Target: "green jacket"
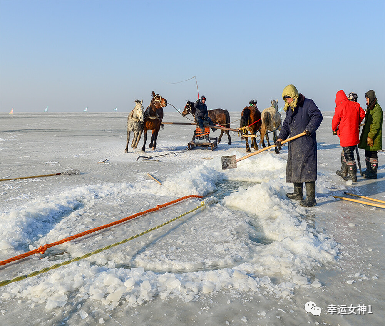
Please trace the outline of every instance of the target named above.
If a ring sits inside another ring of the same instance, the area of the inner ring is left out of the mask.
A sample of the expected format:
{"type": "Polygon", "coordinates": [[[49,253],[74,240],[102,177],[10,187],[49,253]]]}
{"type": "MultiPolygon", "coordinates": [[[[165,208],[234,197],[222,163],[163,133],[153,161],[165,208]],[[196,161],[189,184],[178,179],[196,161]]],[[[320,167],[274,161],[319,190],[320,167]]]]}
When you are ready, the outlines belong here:
{"type": "Polygon", "coordinates": [[[382,132],[383,116],[383,112],[379,104],[377,102],[373,109],[366,111],[365,122],[360,139],[359,148],[364,149],[370,151],[377,151],[382,150],[382,132]],[[367,145],[367,138],[372,138],[374,143],[372,147],[367,145]]]}

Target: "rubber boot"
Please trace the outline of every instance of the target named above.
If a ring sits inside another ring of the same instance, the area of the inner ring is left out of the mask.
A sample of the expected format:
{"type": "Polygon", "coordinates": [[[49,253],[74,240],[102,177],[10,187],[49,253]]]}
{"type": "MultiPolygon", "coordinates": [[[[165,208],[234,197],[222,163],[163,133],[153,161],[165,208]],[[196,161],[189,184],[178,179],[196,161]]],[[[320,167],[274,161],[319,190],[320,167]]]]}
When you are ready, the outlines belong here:
{"type": "Polygon", "coordinates": [[[357,182],[357,178],[356,173],[357,175],[357,169],[356,162],[354,161],[348,161],[346,165],[348,173],[346,177],[343,179],[347,180],[351,179],[353,183],[354,182],[357,182]]]}
{"type": "Polygon", "coordinates": [[[365,159],[366,163],[366,167],[367,167],[366,171],[363,172],[363,177],[367,179],[377,179],[377,173],[378,163],[378,159],[376,158],[372,158],[366,157],[365,159]]]}
{"type": "Polygon", "coordinates": [[[342,150],[341,157],[341,169],[336,171],[336,174],[344,179],[345,179],[348,173],[348,169],[344,155],[344,153],[342,150]]]}
{"type": "Polygon", "coordinates": [[[289,199],[296,200],[302,200],[303,198],[303,183],[294,183],[294,192],[292,193],[287,193],[286,195],[289,199]]]}
{"type": "Polygon", "coordinates": [[[316,205],[317,204],[315,198],[315,181],[311,182],[307,182],[305,183],[306,189],[306,199],[301,201],[300,204],[301,206],[306,207],[312,207],[316,205]]]}

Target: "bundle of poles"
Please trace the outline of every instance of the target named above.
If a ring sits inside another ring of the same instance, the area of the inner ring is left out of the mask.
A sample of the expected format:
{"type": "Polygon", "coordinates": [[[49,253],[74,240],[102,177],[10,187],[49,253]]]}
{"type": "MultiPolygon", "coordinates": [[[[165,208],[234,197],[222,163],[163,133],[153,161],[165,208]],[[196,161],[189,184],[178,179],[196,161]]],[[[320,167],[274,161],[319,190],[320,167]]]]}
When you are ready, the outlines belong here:
{"type": "Polygon", "coordinates": [[[370,197],[359,195],[354,194],[346,192],[343,192],[347,195],[348,195],[372,201],[373,202],[364,201],[350,198],[338,196],[332,196],[335,198],[341,199],[347,201],[354,202],[367,205],[385,209],[385,201],[376,199],[370,197]]]}

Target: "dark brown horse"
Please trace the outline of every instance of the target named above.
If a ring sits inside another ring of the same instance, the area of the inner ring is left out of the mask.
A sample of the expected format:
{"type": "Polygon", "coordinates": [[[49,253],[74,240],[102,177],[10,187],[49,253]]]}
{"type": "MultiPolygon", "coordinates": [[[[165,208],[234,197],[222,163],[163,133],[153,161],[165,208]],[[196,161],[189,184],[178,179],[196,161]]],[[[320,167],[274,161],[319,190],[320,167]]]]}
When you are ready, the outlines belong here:
{"type": "MultiPolygon", "coordinates": [[[[209,117],[215,125],[219,125],[222,127],[230,128],[230,116],[228,111],[227,110],[218,108],[219,109],[216,109],[208,110],[208,115],[209,117]]],[[[187,102],[182,113],[182,116],[186,116],[187,114],[191,114],[195,117],[196,108],[194,106],[194,102],[188,101],[187,102]]],[[[221,129],[221,133],[218,139],[218,143],[220,143],[224,132],[225,134],[226,132],[228,139],[228,144],[231,145],[231,138],[228,130],[225,130],[225,131],[221,129]]]]}
{"type": "Polygon", "coordinates": [[[149,147],[155,150],[156,146],[156,142],[159,130],[162,124],[163,114],[163,108],[167,106],[167,100],[158,94],[152,91],[152,99],[149,106],[147,108],[144,115],[145,116],[144,121],[144,130],[143,128],[144,136],[144,143],[141,151],[145,151],[145,149],[147,138],[147,131],[152,129],[151,143],[150,141],[149,147]]]}
{"type": "Polygon", "coordinates": [[[243,109],[241,114],[240,127],[246,141],[246,152],[251,152],[248,141],[248,135],[252,135],[251,139],[251,143],[254,149],[258,151],[258,146],[256,140],[256,133],[260,130],[262,122],[261,121],[261,114],[256,106],[248,106],[243,109]]]}

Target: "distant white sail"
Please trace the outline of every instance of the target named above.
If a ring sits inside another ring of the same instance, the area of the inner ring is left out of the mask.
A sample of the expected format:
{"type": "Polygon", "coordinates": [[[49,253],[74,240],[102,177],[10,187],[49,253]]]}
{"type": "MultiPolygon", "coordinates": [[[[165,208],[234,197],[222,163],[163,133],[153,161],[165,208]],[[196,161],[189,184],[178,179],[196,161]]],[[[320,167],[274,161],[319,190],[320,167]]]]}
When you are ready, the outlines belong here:
{"type": "Polygon", "coordinates": [[[12,115],[14,111],[13,107],[9,113],[10,114],[12,115]]]}
{"type": "Polygon", "coordinates": [[[88,107],[87,106],[84,110],[84,112],[87,112],[88,111],[88,107]]]}
{"type": "Polygon", "coordinates": [[[48,106],[47,106],[44,111],[47,112],[48,112],[48,106]]]}
{"type": "Polygon", "coordinates": [[[117,106],[114,110],[115,111],[119,110],[118,109],[117,106]]]}

